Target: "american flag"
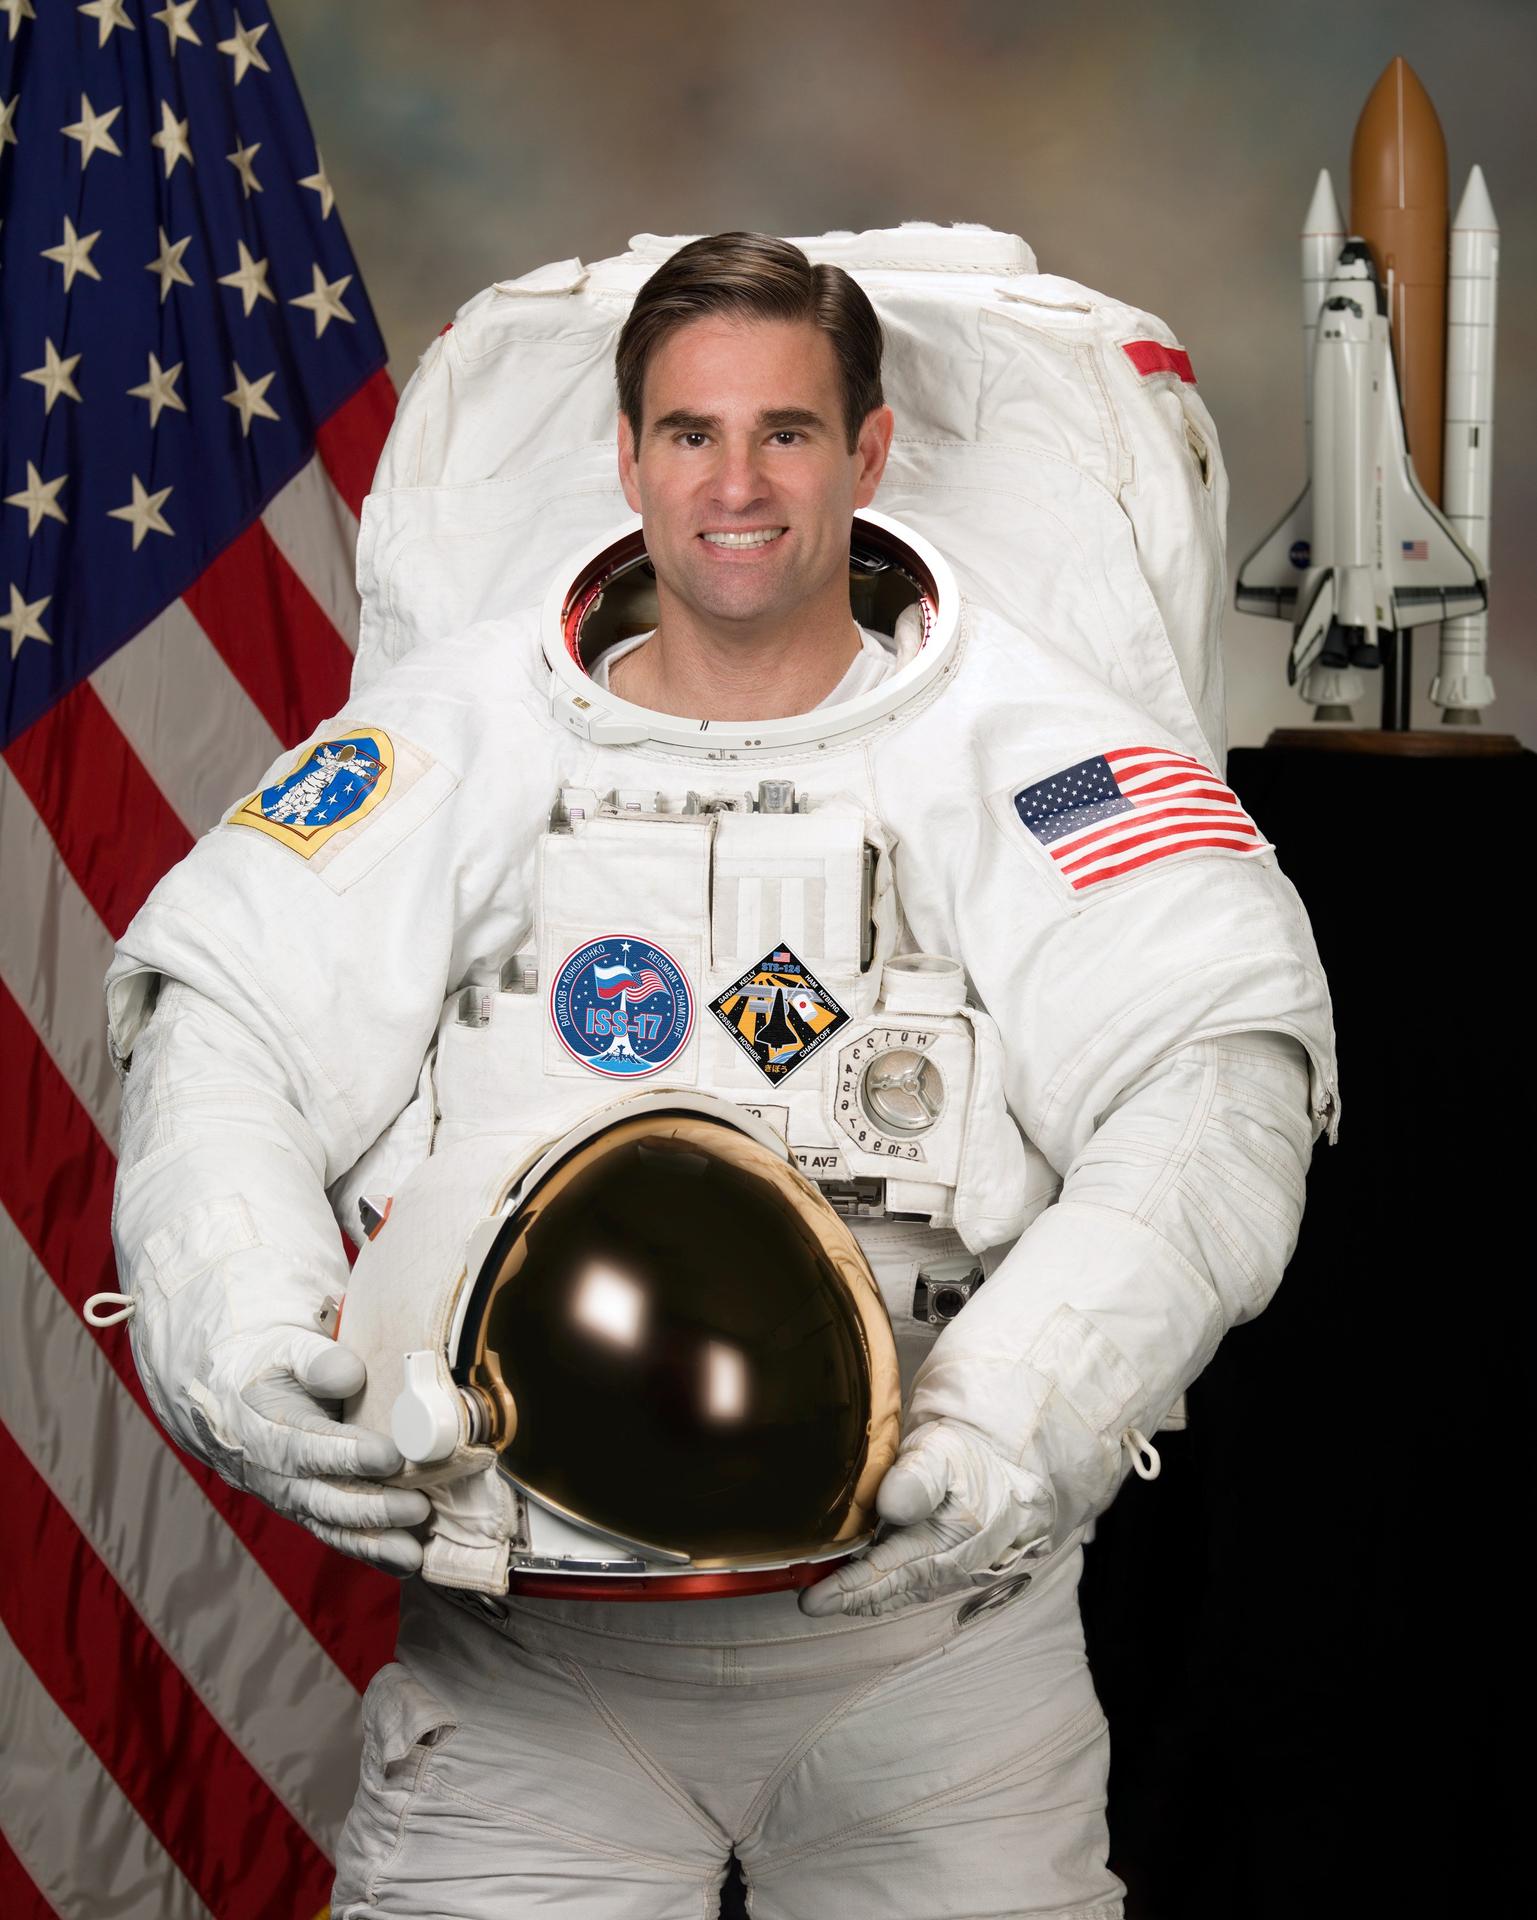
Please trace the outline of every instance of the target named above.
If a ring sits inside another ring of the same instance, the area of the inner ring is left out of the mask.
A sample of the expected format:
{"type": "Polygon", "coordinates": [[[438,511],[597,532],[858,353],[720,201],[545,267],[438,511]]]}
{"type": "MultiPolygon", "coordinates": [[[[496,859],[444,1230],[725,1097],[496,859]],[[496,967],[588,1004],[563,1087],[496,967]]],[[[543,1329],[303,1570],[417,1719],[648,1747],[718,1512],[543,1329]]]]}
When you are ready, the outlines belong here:
{"type": "Polygon", "coordinates": [[[8,1768],[0,1859],[0,1908],[7,1916],[314,1917],[328,1899],[331,1851],[357,1776],[358,1692],[390,1651],[396,1591],[177,1452],[150,1415],[122,1327],[98,1332],[79,1313],[88,1294],[116,1287],[108,1232],[119,1099],[103,1036],[102,980],[114,941],[160,873],[347,694],[359,610],[351,577],[358,516],[394,407],[384,354],[294,82],[264,0],[0,0],[0,671],[5,675],[0,809],[0,1063],[8,1109],[0,1141],[0,1304],[6,1545],[0,1556],[0,1710],[8,1768]]]}
{"type": "Polygon", "coordinates": [[[1235,794],[1202,763],[1189,756],[1160,747],[1136,746],[1115,749],[1075,764],[1017,792],[1012,801],[1020,820],[1047,850],[1068,889],[1077,893],[1174,855],[1200,850],[1252,856],[1270,848],[1235,794]]]}

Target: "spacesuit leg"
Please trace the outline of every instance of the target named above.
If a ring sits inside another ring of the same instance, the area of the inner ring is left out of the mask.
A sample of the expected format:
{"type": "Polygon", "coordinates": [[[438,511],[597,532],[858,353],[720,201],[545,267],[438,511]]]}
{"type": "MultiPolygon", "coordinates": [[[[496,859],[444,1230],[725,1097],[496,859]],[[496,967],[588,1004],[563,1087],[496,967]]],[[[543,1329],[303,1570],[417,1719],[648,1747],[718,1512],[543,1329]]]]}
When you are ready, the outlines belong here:
{"type": "Polygon", "coordinates": [[[1107,1733],[1087,1667],[1076,1599],[1081,1553],[1073,1542],[1024,1579],[873,1620],[807,1620],[791,1595],[635,1606],[450,1597],[419,1582],[405,1589],[399,1658],[369,1688],[362,1784],[342,1839],[333,1912],[337,1920],[452,1914],[463,1920],[567,1910],[585,1920],[713,1920],[730,1852],[741,1858],[756,1920],[842,1912],[894,1920],[981,1920],[981,1916],[1119,1920],[1122,1888],[1106,1866],[1107,1733]]]}
{"type": "Polygon", "coordinates": [[[896,1666],[879,1687],[853,1700],[784,1777],[755,1826],[737,1841],[755,1920],[795,1920],[810,1913],[873,1914],[897,1920],[1121,1920],[1124,1886],[1108,1867],[1109,1734],[1087,1664],[1077,1599],[1083,1552],[1075,1542],[1034,1575],[992,1589],[996,1604],[977,1612],[952,1604],[955,1632],[931,1653],[896,1666]]]}

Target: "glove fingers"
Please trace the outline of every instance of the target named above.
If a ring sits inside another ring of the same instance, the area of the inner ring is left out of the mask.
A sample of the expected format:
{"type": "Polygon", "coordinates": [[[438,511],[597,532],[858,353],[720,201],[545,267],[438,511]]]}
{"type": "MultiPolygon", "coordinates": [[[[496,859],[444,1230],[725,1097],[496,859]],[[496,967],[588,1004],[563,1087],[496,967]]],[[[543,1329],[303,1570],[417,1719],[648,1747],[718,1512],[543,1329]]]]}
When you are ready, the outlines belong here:
{"type": "Polygon", "coordinates": [[[248,1469],[247,1488],[282,1512],[302,1519],[345,1528],[401,1528],[422,1524],[432,1511],[427,1495],[420,1490],[376,1486],[307,1474],[292,1476],[256,1468],[248,1469]]]}
{"type": "Polygon", "coordinates": [[[815,1616],[841,1611],[869,1611],[913,1583],[912,1564],[954,1545],[954,1531],[935,1520],[899,1530],[874,1546],[867,1554],[802,1592],[800,1610],[815,1616]]]}
{"type": "Polygon", "coordinates": [[[324,1400],[343,1400],[360,1393],[366,1382],[366,1368],[363,1359],[354,1349],[319,1335],[307,1335],[296,1339],[290,1351],[289,1362],[295,1376],[307,1391],[324,1400]]]}
{"type": "Polygon", "coordinates": [[[907,1526],[930,1517],[941,1505],[950,1482],[950,1461],[937,1449],[919,1446],[903,1454],[888,1471],[880,1483],[877,1495],[877,1509],[882,1518],[896,1525],[907,1526]]]}
{"type": "Polygon", "coordinates": [[[331,1526],[318,1522],[308,1522],[309,1530],[325,1543],[349,1557],[368,1563],[398,1578],[405,1578],[420,1571],[423,1560],[423,1547],[411,1534],[400,1531],[361,1529],[331,1526]]]}
{"type": "Polygon", "coordinates": [[[296,1378],[287,1374],[268,1374],[251,1381],[241,1390],[240,1400],[266,1432],[246,1439],[247,1453],[255,1452],[262,1463],[288,1474],[357,1476],[368,1478],[388,1478],[403,1469],[403,1458],[389,1437],[357,1425],[334,1421],[324,1414],[296,1378]]]}

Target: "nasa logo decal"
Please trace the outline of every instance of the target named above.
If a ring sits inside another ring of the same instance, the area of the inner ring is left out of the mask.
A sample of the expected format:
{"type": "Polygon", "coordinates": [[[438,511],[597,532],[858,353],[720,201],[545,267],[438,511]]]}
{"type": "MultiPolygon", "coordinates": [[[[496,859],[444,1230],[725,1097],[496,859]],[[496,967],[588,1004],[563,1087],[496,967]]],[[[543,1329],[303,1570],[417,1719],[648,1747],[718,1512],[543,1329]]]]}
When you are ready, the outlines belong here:
{"type": "Polygon", "coordinates": [[[390,788],[395,756],[388,736],[379,730],[354,732],[318,743],[275,784],[252,795],[229,816],[230,823],[251,827],[281,842],[308,859],[339,830],[357,823],[378,805],[390,788]]]}
{"type": "Polygon", "coordinates": [[[808,1059],[847,1022],[849,1015],[789,948],[780,946],[767,954],[711,1003],[711,1011],[771,1082],[780,1081],[808,1059]]]}
{"type": "Polygon", "coordinates": [[[555,1030],[566,1050],[585,1067],[608,1076],[630,1077],[652,1073],[672,1062],[687,1042],[693,1025],[695,999],[682,971],[666,950],[637,936],[612,935],[586,943],[567,956],[557,971],[550,993],[550,1011],[555,1030]]]}

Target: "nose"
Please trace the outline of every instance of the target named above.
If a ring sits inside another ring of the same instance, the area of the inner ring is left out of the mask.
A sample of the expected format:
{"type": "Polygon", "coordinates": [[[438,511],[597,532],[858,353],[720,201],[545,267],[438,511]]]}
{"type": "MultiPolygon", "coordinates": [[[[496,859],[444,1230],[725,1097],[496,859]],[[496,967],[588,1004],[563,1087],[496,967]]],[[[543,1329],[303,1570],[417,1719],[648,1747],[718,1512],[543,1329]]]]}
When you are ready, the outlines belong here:
{"type": "Polygon", "coordinates": [[[767,489],[760,463],[760,449],[754,437],[739,441],[728,442],[723,446],[714,475],[715,500],[721,511],[742,516],[765,500],[767,489]]]}

